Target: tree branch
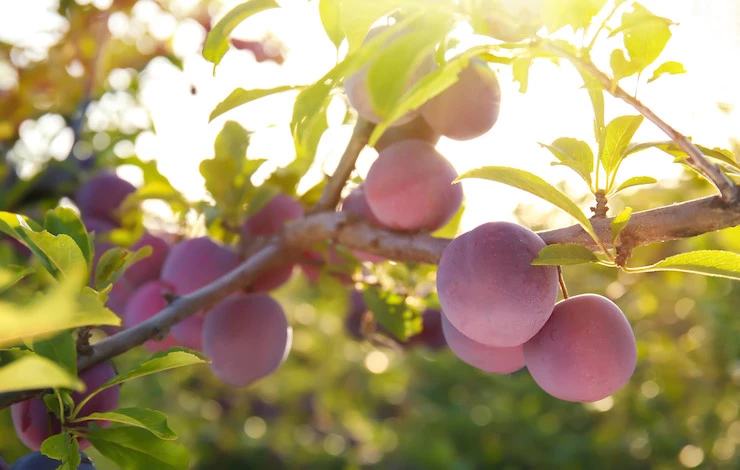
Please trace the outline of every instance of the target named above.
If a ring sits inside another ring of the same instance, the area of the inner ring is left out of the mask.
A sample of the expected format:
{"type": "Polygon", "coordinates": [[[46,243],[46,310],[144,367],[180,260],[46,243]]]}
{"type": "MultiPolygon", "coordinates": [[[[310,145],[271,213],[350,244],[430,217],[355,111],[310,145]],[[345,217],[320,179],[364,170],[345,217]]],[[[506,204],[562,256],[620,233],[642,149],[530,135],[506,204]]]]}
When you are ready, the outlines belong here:
{"type": "MultiPolygon", "coordinates": [[[[437,264],[450,239],[436,238],[426,233],[410,234],[390,231],[376,227],[350,213],[342,212],[324,212],[290,222],[285,227],[283,233],[270,238],[264,247],[234,270],[216,281],[190,294],[185,295],[151,318],[129,329],[122,331],[91,346],[91,355],[79,357],[78,368],[83,370],[93,365],[121,354],[169,330],[173,325],[249,284],[257,274],[271,265],[285,260],[320,241],[332,240],[349,248],[364,251],[397,261],[437,264]]],[[[620,236],[630,239],[630,244],[634,247],[681,238],[687,238],[721,229],[740,225],[740,204],[726,204],[719,195],[634,213],[620,236]]],[[[539,232],[540,237],[548,244],[578,243],[594,251],[601,250],[579,224],[567,227],[539,232]]],[[[594,230],[607,248],[611,248],[611,218],[591,219],[594,230]]],[[[0,410],[13,403],[40,395],[44,391],[34,390],[0,394],[0,410]]]]}
{"type": "Polygon", "coordinates": [[[329,179],[320,199],[310,213],[317,213],[323,211],[334,210],[341,198],[341,192],[355,167],[356,161],[360,153],[367,144],[370,136],[376,125],[359,117],[350,140],[341,158],[337,168],[329,179]]]}
{"type": "Polygon", "coordinates": [[[635,97],[631,95],[619,86],[617,82],[600,70],[589,60],[578,57],[550,42],[543,42],[545,49],[569,60],[576,66],[594,77],[607,92],[629,104],[658,127],[688,155],[687,163],[697,170],[717,187],[724,201],[731,204],[737,202],[740,198],[740,188],[723,172],[719,166],[708,160],[699,148],[684,135],[679,132],[662,119],[635,97]]]}

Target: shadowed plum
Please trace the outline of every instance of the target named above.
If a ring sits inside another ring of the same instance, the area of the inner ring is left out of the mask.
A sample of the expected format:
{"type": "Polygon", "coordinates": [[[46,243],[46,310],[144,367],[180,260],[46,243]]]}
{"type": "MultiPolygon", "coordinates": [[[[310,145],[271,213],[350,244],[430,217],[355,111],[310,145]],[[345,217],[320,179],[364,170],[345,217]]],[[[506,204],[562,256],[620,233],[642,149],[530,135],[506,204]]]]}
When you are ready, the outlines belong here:
{"type": "Polygon", "coordinates": [[[368,205],[380,222],[389,227],[403,231],[435,230],[441,227],[452,218],[461,205],[463,196],[461,184],[451,184],[458,176],[452,165],[427,142],[419,140],[408,140],[390,146],[383,150],[370,169],[365,182],[365,194],[368,205]]]}
{"type": "MultiPolygon", "coordinates": [[[[268,237],[278,233],[288,221],[299,219],[304,216],[304,210],[300,203],[291,197],[279,193],[257,212],[246,220],[242,227],[242,237],[247,239],[260,236],[268,237]]],[[[266,270],[256,278],[250,289],[255,292],[266,292],[276,289],[289,280],[292,275],[294,264],[276,266],[266,270]]]]}
{"type": "Polygon", "coordinates": [[[183,241],[171,248],[165,260],[161,273],[161,279],[173,286],[177,295],[182,295],[190,293],[216,280],[235,268],[239,265],[239,259],[236,252],[206,237],[200,237],[183,241]]]}
{"type": "Polygon", "coordinates": [[[422,346],[432,350],[437,350],[445,348],[447,344],[443,330],[442,319],[443,315],[439,310],[433,309],[427,309],[422,314],[422,331],[418,334],[413,336],[408,339],[407,343],[412,346],[422,346]]]}
{"type": "Polygon", "coordinates": [[[553,266],[532,266],[531,264],[545,244],[539,236],[527,228],[507,222],[494,222],[484,224],[455,238],[444,250],[438,267],[437,278],[437,289],[442,310],[451,324],[466,336],[484,344],[501,347],[511,347],[521,345],[535,335],[550,317],[558,294],[557,268],[553,266]]]}
{"type": "MultiPolygon", "coordinates": [[[[57,460],[54,460],[37,451],[26,455],[15,461],[9,470],[55,470],[61,466],[62,462],[57,460]]],[[[81,452],[80,453],[81,461],[76,470],[95,470],[93,463],[88,456],[81,452]]]]}
{"type": "Polygon", "coordinates": [[[619,307],[607,298],[592,293],[572,297],[557,303],[551,317],[538,334],[524,345],[524,353],[528,368],[533,378],[544,391],[557,398],[568,401],[589,402],[600,400],[614,393],[628,382],[635,369],[637,354],[635,338],[628,321],[619,307]]]}
{"type": "Polygon", "coordinates": [[[495,74],[486,63],[479,59],[473,59],[465,69],[460,72],[458,81],[424,104],[421,108],[421,114],[433,130],[447,137],[457,140],[468,140],[481,136],[491,129],[497,120],[500,108],[501,92],[499,84],[495,74]]]}
{"type": "Polygon", "coordinates": [[[120,224],[121,221],[118,212],[122,203],[128,195],[133,193],[137,190],[133,185],[114,174],[110,173],[102,173],[93,177],[83,184],[78,190],[75,195],[75,202],[83,216],[106,220],[116,225],[120,224]]]}
{"type": "MultiPolygon", "coordinates": [[[[11,405],[12,420],[17,434],[23,443],[32,450],[39,450],[43,441],[52,435],[61,431],[61,423],[47,408],[42,399],[31,399],[11,405]]],[[[70,395],[76,404],[104,383],[116,375],[115,371],[109,363],[105,362],[94,366],[80,373],[79,377],[84,383],[86,387],[85,392],[74,392],[70,395]]],[[[117,385],[104,390],[93,397],[81,409],[79,416],[83,417],[95,412],[105,412],[117,409],[119,404],[120,386],[117,385]]],[[[89,447],[90,443],[83,439],[79,439],[79,444],[81,451],[89,447]]],[[[95,421],[99,426],[106,427],[110,425],[110,421],[95,421]]],[[[90,422],[85,422],[79,426],[87,426],[90,422]]]]}
{"type": "MultiPolygon", "coordinates": [[[[124,324],[126,328],[130,328],[150,318],[168,306],[167,302],[164,295],[173,291],[172,286],[163,281],[155,280],[146,283],[141,286],[134,292],[126,306],[124,318],[124,324]]],[[[150,340],[142,345],[151,352],[156,352],[161,350],[165,350],[177,345],[177,341],[171,333],[160,341],[150,340]]]]}
{"type": "Polygon", "coordinates": [[[441,316],[442,328],[448,345],[455,355],[470,365],[486,372],[497,374],[506,374],[514,372],[524,367],[525,363],[522,345],[511,347],[499,347],[483,344],[467,337],[453,326],[442,314],[441,316]]]}
{"type": "Polygon", "coordinates": [[[224,382],[233,386],[243,387],[251,384],[273,373],[282,363],[289,352],[292,335],[287,319],[280,305],[267,294],[251,294],[231,297],[221,302],[206,316],[203,328],[203,352],[213,360],[209,366],[216,376],[224,382]]]}
{"type": "Polygon", "coordinates": [[[406,124],[389,127],[382,135],[375,144],[374,148],[379,152],[391,145],[406,140],[424,140],[435,146],[441,137],[439,133],[435,132],[423,118],[422,116],[418,116],[406,124]]]}
{"type": "Polygon", "coordinates": [[[139,287],[148,281],[154,280],[159,278],[165,260],[168,254],[170,246],[166,240],[160,237],[146,232],[128,251],[134,252],[146,246],[151,246],[152,250],[151,255],[138,261],[129,267],[122,276],[129,284],[133,288],[139,287]]]}

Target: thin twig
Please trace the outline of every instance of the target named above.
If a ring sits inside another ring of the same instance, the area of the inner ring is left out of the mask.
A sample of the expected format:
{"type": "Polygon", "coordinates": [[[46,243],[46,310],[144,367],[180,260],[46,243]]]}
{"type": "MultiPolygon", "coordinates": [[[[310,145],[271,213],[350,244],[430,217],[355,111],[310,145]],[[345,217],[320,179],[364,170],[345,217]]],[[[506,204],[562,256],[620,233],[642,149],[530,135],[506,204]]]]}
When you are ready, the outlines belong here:
{"type": "Polygon", "coordinates": [[[370,136],[376,124],[374,124],[359,117],[350,140],[341,158],[337,168],[329,179],[319,200],[315,206],[311,211],[311,213],[334,210],[341,198],[341,192],[355,167],[356,161],[360,153],[367,144],[370,136]]]}
{"type": "Polygon", "coordinates": [[[565,283],[561,266],[557,266],[558,279],[561,291],[564,299],[568,299],[569,297],[566,285],[565,283]]]}
{"type": "Polygon", "coordinates": [[[723,172],[719,166],[708,160],[698,147],[685,136],[672,127],[636,98],[625,91],[612,79],[594,65],[591,61],[578,57],[550,42],[543,42],[543,47],[547,50],[557,54],[569,60],[577,67],[588,73],[598,80],[601,85],[607,92],[629,104],[658,127],[687,154],[687,163],[697,170],[717,187],[725,204],[735,204],[740,198],[740,188],[723,172]]]}

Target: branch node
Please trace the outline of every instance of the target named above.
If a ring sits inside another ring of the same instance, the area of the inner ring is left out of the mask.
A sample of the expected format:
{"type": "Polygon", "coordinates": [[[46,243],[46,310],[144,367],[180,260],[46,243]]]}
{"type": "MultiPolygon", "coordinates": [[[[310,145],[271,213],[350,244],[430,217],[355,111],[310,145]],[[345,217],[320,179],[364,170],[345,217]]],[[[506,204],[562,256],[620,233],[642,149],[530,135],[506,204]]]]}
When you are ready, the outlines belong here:
{"type": "Polygon", "coordinates": [[[90,344],[91,334],[92,327],[87,326],[79,328],[78,333],[76,344],[76,349],[78,354],[84,356],[88,356],[92,354],[92,348],[90,344]]]}
{"type": "Polygon", "coordinates": [[[590,209],[594,214],[591,219],[600,218],[606,218],[609,209],[607,205],[608,201],[604,190],[599,190],[594,193],[596,200],[596,207],[590,207],[590,209]]]}

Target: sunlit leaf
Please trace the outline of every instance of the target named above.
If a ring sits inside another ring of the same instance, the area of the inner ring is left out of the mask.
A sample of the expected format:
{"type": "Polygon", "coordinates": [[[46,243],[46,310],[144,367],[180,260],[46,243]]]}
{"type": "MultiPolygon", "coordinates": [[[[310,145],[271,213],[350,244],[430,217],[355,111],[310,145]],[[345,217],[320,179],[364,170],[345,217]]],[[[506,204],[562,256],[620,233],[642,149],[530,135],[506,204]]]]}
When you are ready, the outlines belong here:
{"type": "Polygon", "coordinates": [[[341,20],[340,9],[342,0],[319,0],[319,13],[322,24],[327,35],[334,45],[338,48],[345,36],[341,20]]]}
{"type": "Polygon", "coordinates": [[[378,323],[397,338],[402,341],[406,341],[409,337],[419,333],[419,322],[414,323],[413,319],[419,317],[419,313],[412,310],[405,300],[404,296],[390,292],[374,287],[369,287],[363,291],[363,297],[368,309],[372,312],[378,323]]]}
{"type": "Polygon", "coordinates": [[[274,0],[250,0],[237,6],[226,14],[211,30],[207,35],[202,54],[204,58],[214,64],[214,71],[229,48],[229,37],[234,28],[243,21],[255,14],[268,9],[280,7],[274,0]]]}
{"type": "Polygon", "coordinates": [[[681,63],[674,61],[669,61],[660,65],[654,72],[652,76],[648,81],[649,83],[655,80],[661,76],[665,74],[681,74],[686,73],[685,67],[681,63]]]}
{"type": "Polygon", "coordinates": [[[472,178],[481,178],[506,184],[531,193],[551,203],[576,219],[586,232],[590,234],[594,240],[598,240],[589,220],[573,201],[560,191],[542,178],[526,171],[507,167],[490,166],[471,170],[461,175],[457,180],[472,178]]]}
{"type": "Polygon", "coordinates": [[[228,111],[258,99],[275,94],[295,90],[299,90],[305,88],[304,86],[296,86],[284,85],[268,89],[252,89],[248,90],[241,88],[236,89],[227,97],[214,108],[209,117],[209,122],[228,111]]]}
{"type": "Polygon", "coordinates": [[[592,252],[582,245],[576,244],[555,244],[546,246],[539,252],[537,257],[532,263],[532,265],[571,265],[595,262],[599,260],[592,252]]]}
{"type": "Polygon", "coordinates": [[[177,439],[177,435],[168,425],[166,415],[158,411],[144,408],[133,407],[131,408],[123,408],[108,412],[97,412],[75,420],[77,422],[92,420],[96,420],[109,421],[139,427],[147,430],[160,439],[169,440],[177,439]]]}
{"type": "Polygon", "coordinates": [[[562,163],[577,171],[582,178],[591,186],[591,172],[593,171],[594,159],[593,152],[588,144],[578,139],[564,137],[556,139],[551,145],[540,143],[540,145],[546,148],[562,163]]]}
{"type": "Polygon", "coordinates": [[[62,367],[46,358],[33,354],[28,354],[0,368],[0,392],[6,392],[52,388],[67,388],[79,391],[84,390],[84,384],[75,376],[70,374],[62,367]]]}
{"type": "Polygon", "coordinates": [[[640,114],[635,116],[625,116],[617,117],[607,124],[604,133],[602,149],[600,159],[607,175],[611,175],[618,167],[625,155],[627,149],[634,135],[644,119],[640,114]]]}
{"type": "Polygon", "coordinates": [[[570,26],[575,30],[584,29],[588,28],[591,23],[593,18],[604,6],[608,0],[561,0],[559,1],[547,1],[543,2],[543,19],[550,33],[552,33],[566,26],[570,26]]]}
{"type": "Polygon", "coordinates": [[[615,194],[625,189],[636,186],[641,185],[653,184],[658,182],[656,178],[644,176],[634,177],[630,178],[621,184],[617,189],[612,192],[615,194]]]}
{"type": "Polygon", "coordinates": [[[119,247],[115,247],[106,251],[100,258],[95,273],[95,279],[94,283],[97,290],[102,290],[107,286],[116,282],[131,265],[151,255],[153,250],[151,246],[147,245],[142,247],[135,252],[130,251],[119,247]]]}
{"type": "Polygon", "coordinates": [[[92,258],[93,246],[82,221],[75,211],[69,208],[61,206],[47,212],[45,218],[45,229],[53,235],[59,235],[64,234],[72,238],[80,249],[82,253],[87,265],[90,266],[92,262],[92,258]]]}
{"type": "Polygon", "coordinates": [[[632,212],[632,208],[627,207],[619,213],[612,221],[611,226],[612,240],[612,244],[615,244],[619,236],[624,229],[627,225],[631,217],[632,212]]]}
{"type": "Polygon", "coordinates": [[[681,254],[669,257],[650,266],[629,269],[638,272],[669,271],[677,271],[740,280],[740,254],[719,250],[701,250],[681,254]]]}

